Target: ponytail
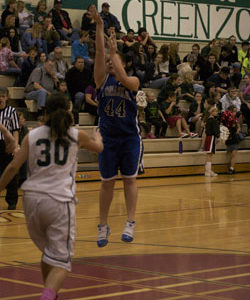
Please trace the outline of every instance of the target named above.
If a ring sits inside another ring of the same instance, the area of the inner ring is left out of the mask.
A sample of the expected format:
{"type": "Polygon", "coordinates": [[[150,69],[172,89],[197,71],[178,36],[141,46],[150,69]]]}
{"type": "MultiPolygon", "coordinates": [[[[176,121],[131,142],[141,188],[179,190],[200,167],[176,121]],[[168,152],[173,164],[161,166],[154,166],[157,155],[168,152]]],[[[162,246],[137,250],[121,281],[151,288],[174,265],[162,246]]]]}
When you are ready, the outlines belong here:
{"type": "Polygon", "coordinates": [[[69,107],[69,104],[66,98],[59,93],[55,93],[48,97],[46,104],[46,119],[47,119],[45,124],[50,127],[50,131],[51,137],[58,141],[59,145],[64,146],[62,147],[67,147],[72,139],[68,134],[68,130],[73,123],[72,114],[68,111],[69,107]]]}

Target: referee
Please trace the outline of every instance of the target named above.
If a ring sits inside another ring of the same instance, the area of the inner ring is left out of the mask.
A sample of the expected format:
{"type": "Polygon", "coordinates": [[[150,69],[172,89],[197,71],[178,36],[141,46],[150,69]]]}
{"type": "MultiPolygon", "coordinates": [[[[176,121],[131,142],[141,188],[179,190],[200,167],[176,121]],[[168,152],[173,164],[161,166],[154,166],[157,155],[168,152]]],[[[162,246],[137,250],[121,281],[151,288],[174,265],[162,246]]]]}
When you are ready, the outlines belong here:
{"type": "MultiPolygon", "coordinates": [[[[17,114],[16,109],[12,107],[7,105],[8,95],[8,91],[6,88],[0,87],[0,121],[5,128],[12,134],[15,140],[15,144],[16,146],[13,154],[8,154],[5,147],[4,134],[0,131],[0,176],[11,161],[12,161],[13,155],[18,149],[18,139],[19,123],[17,114]]],[[[16,175],[6,187],[6,191],[7,190],[5,199],[8,204],[8,210],[15,210],[17,205],[18,197],[18,181],[16,175]]]]}

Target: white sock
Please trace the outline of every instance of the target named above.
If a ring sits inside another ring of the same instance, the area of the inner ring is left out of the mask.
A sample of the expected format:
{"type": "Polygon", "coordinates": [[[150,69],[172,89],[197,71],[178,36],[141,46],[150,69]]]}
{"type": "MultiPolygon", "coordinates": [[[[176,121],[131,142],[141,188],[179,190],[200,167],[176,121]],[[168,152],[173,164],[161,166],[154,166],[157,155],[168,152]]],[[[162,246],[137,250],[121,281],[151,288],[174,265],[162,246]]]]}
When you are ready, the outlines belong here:
{"type": "Polygon", "coordinates": [[[211,164],[212,166],[211,162],[206,162],[205,167],[205,171],[209,173],[211,172],[211,164]]]}

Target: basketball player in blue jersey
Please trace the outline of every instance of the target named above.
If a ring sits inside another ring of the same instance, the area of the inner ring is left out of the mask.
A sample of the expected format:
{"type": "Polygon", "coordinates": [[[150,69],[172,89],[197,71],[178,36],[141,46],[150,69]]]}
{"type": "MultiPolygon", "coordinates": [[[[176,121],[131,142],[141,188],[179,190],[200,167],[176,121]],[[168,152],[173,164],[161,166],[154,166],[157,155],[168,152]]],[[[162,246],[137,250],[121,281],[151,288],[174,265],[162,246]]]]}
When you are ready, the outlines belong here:
{"type": "Polygon", "coordinates": [[[102,184],[100,194],[100,223],[98,226],[98,237],[97,246],[102,247],[107,246],[110,229],[107,223],[108,215],[113,196],[114,185],[119,169],[123,179],[124,187],[124,191],[128,218],[121,239],[125,242],[132,242],[134,234],[136,205],[137,201],[137,190],[136,177],[140,168],[142,168],[141,164],[143,148],[137,121],[137,109],[135,96],[139,87],[139,81],[137,77],[128,77],[124,69],[125,63],[121,55],[117,53],[117,44],[114,32],[108,41],[108,54],[105,53],[104,39],[104,28],[103,21],[97,12],[95,7],[91,6],[91,13],[96,22],[96,51],[94,71],[94,75],[96,86],[98,91],[99,111],[99,125],[101,134],[103,138],[104,150],[99,156],[99,166],[102,180],[102,184]]]}

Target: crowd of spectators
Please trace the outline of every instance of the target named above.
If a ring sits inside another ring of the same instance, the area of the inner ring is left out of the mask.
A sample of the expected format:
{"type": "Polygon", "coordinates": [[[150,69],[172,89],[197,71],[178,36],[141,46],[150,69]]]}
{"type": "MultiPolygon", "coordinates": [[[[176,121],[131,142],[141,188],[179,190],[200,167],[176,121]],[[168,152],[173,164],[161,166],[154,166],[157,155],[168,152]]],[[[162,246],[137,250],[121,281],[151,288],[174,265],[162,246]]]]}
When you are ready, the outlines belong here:
{"type": "MultiPolygon", "coordinates": [[[[216,105],[219,111],[218,117],[232,105],[236,108],[240,123],[245,122],[250,130],[250,82],[249,41],[243,41],[239,51],[236,45],[236,39],[234,35],[226,39],[214,39],[201,49],[198,43],[193,44],[190,52],[181,60],[179,53],[179,43],[175,42],[164,43],[159,47],[144,27],[139,28],[137,32],[132,28],[125,33],[121,31],[120,23],[117,17],[110,12],[110,6],[106,1],[102,6],[100,14],[104,22],[105,37],[106,43],[111,32],[115,32],[117,37],[118,49],[125,57],[126,64],[125,69],[129,75],[138,77],[140,81],[140,88],[153,88],[160,89],[158,96],[149,93],[144,116],[140,121],[146,132],[147,138],[158,137],[165,137],[167,126],[176,128],[180,137],[202,135],[206,120],[206,113],[211,106],[216,105]],[[189,109],[183,109],[179,104],[181,99],[189,103],[189,109]],[[151,131],[151,125],[155,125],[156,129],[155,136],[151,131]]],[[[97,116],[97,107],[96,92],[93,77],[93,65],[95,57],[95,36],[96,24],[87,11],[83,14],[80,31],[73,27],[68,12],[62,8],[62,0],[55,0],[53,8],[48,12],[45,0],[39,0],[34,15],[27,10],[23,1],[9,0],[6,8],[1,15],[0,40],[0,74],[10,74],[16,76],[15,85],[25,87],[25,95],[27,99],[36,99],[40,115],[43,111],[47,96],[57,90],[62,85],[72,104],[75,124],[79,123],[79,111],[83,110],[97,116]],[[71,52],[71,65],[63,58],[62,49],[63,45],[72,45],[71,52]]]]}

